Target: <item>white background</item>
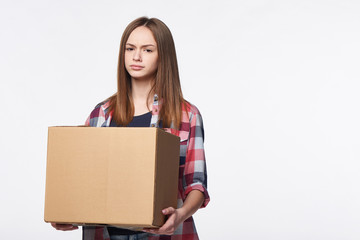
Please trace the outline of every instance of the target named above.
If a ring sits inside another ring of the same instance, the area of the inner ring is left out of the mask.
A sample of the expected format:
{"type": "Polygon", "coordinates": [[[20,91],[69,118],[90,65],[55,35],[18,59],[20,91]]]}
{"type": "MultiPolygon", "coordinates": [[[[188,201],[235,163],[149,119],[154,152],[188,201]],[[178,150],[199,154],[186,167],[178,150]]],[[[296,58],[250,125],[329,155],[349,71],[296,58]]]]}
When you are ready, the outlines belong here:
{"type": "Polygon", "coordinates": [[[161,19],[170,27],[175,40],[184,96],[200,109],[204,119],[206,134],[206,151],[211,201],[207,208],[197,211],[195,218],[200,237],[205,240],[230,239],[258,240],[319,239],[360,239],[360,173],[360,115],[359,111],[360,95],[360,2],[355,0],[253,1],[124,1],[36,0],[28,1],[0,0],[0,89],[1,111],[0,138],[1,154],[0,177],[1,194],[0,201],[0,239],[81,239],[81,231],[67,232],[56,231],[43,221],[47,134],[47,127],[55,125],[78,125],[83,123],[95,105],[116,91],[116,71],[119,43],[123,30],[130,21],[144,15],[161,19]]]}

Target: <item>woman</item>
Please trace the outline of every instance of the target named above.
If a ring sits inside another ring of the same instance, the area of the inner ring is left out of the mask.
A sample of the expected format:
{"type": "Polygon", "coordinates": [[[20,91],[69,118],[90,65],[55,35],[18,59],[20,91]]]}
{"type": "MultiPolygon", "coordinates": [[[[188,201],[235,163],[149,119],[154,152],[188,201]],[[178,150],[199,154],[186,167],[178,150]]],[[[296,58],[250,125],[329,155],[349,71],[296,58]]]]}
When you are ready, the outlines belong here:
{"type": "MultiPolygon", "coordinates": [[[[194,240],[198,238],[192,216],[198,209],[207,205],[209,201],[209,196],[206,188],[207,182],[205,159],[203,144],[204,135],[201,115],[195,106],[184,100],[181,89],[174,42],[170,31],[164,23],[157,19],[143,17],[135,20],[128,25],[124,32],[121,40],[118,64],[118,92],[94,108],[86,122],[87,126],[102,127],[115,127],[119,126],[136,127],[161,127],[166,131],[181,137],[178,197],[178,204],[177,209],[170,207],[162,210],[167,219],[164,225],[158,229],[144,229],[141,233],[113,227],[92,227],[84,226],[83,231],[83,239],[87,240],[118,239],[147,239],[151,240],[160,239],[194,240]]],[[[65,225],[52,223],[53,227],[59,230],[72,230],[78,228],[72,225],[65,225]]]]}

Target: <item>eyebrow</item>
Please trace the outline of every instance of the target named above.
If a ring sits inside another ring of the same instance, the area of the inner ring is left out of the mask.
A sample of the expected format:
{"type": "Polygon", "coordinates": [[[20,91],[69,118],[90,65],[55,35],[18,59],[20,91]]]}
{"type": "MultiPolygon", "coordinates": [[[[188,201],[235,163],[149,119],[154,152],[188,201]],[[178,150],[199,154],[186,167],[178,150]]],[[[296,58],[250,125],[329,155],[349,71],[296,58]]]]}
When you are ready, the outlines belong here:
{"type": "MultiPolygon", "coordinates": [[[[148,44],[140,46],[143,47],[150,47],[148,46],[157,47],[155,45],[151,44],[148,44]]],[[[131,45],[129,46],[137,47],[135,45],[130,43],[126,43],[126,45],[131,45]]]]}

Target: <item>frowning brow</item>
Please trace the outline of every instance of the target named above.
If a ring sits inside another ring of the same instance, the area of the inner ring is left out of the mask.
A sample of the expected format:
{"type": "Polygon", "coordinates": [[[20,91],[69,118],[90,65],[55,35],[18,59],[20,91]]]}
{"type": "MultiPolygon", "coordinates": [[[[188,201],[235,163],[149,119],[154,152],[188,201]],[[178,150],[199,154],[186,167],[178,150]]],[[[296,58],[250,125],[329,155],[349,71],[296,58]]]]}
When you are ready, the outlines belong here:
{"type": "MultiPolygon", "coordinates": [[[[150,47],[148,46],[157,47],[155,45],[151,44],[147,44],[140,46],[143,47],[150,47]]],[[[129,45],[133,47],[136,47],[136,45],[130,43],[126,43],[126,45],[129,45]]]]}

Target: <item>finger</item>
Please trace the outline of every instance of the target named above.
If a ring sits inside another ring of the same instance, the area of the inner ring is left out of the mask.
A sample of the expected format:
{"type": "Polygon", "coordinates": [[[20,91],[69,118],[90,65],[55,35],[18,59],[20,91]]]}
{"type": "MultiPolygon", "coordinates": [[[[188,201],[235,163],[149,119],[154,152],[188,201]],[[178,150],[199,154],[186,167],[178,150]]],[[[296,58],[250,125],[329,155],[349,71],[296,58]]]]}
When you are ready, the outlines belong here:
{"type": "Polygon", "coordinates": [[[160,232],[162,234],[171,234],[174,230],[174,229],[173,225],[169,224],[165,225],[165,224],[160,228],[159,228],[158,232],[160,232]]]}
{"type": "Polygon", "coordinates": [[[170,232],[165,229],[169,228],[165,226],[166,227],[156,228],[146,228],[142,229],[142,231],[153,234],[161,234],[159,235],[165,234],[167,235],[172,232],[170,232]]]}
{"type": "Polygon", "coordinates": [[[175,224],[174,219],[170,217],[165,223],[165,224],[158,229],[162,234],[172,234],[175,230],[175,224]]]}
{"type": "Polygon", "coordinates": [[[147,228],[143,228],[145,229],[142,229],[142,231],[153,234],[160,234],[158,229],[147,228]]]}
{"type": "Polygon", "coordinates": [[[56,229],[59,230],[65,231],[78,229],[78,227],[76,226],[66,226],[68,227],[63,227],[56,229]]]}
{"type": "Polygon", "coordinates": [[[169,207],[164,209],[163,208],[162,213],[165,215],[173,214],[175,211],[176,210],[172,207],[169,207]]]}
{"type": "Polygon", "coordinates": [[[78,227],[71,224],[65,224],[51,223],[51,224],[55,229],[60,230],[66,231],[67,230],[73,230],[78,229],[78,227]]]}
{"type": "Polygon", "coordinates": [[[73,230],[78,229],[78,226],[70,225],[72,226],[70,226],[65,230],[73,230]]]}

